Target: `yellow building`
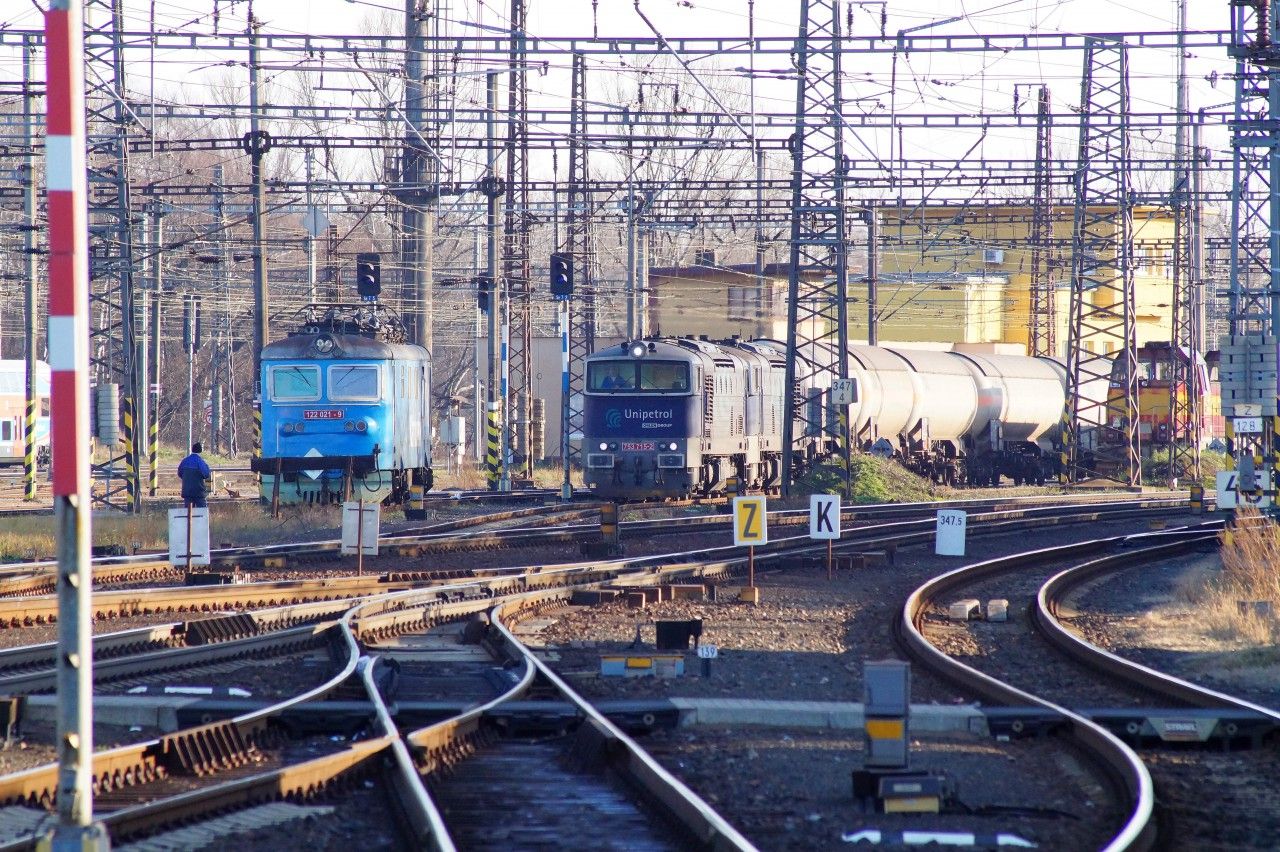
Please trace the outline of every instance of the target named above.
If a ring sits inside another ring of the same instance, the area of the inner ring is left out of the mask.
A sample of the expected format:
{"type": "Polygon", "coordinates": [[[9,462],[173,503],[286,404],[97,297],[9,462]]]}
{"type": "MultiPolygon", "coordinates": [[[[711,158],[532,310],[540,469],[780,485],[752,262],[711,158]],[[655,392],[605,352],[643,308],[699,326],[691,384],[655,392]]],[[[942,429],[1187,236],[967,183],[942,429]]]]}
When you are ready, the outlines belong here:
{"type": "MultiPolygon", "coordinates": [[[[879,340],[898,343],[1003,344],[1025,348],[1030,341],[1031,207],[973,205],[966,207],[881,208],[876,300],[879,340]]],[[[652,268],[650,275],[650,326],[664,335],[705,334],[718,338],[733,335],[785,338],[787,269],[782,263],[766,266],[763,287],[757,281],[752,264],[652,268]]],[[[1174,221],[1166,208],[1143,206],[1133,210],[1137,342],[1169,340],[1173,277],[1169,260],[1174,221]]],[[[1072,206],[1058,206],[1053,212],[1051,247],[1046,253],[1055,297],[1057,355],[1065,354],[1070,306],[1072,206]]],[[[859,233],[851,245],[849,293],[850,339],[866,341],[868,296],[864,241],[859,233]]],[[[1115,341],[1101,340],[1103,351],[1114,349],[1115,341]]],[[[1100,306],[1108,290],[1093,291],[1100,306]]]]}

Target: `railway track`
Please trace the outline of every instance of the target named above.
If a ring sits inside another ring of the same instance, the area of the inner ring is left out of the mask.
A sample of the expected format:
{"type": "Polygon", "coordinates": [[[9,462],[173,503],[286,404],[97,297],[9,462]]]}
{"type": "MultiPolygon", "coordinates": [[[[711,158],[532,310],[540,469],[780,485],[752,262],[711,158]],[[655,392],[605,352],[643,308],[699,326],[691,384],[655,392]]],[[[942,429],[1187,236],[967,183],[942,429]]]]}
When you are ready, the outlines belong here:
{"type": "MultiPolygon", "coordinates": [[[[438,569],[356,577],[346,576],[301,580],[150,589],[131,588],[94,592],[91,617],[98,620],[137,615],[211,613],[358,597],[468,575],[483,576],[498,584],[520,582],[512,577],[519,569],[492,569],[467,570],[438,569]]],[[[1076,506],[1040,506],[971,513],[971,524],[1002,529],[1021,522],[1047,524],[1069,521],[1081,515],[1097,517],[1175,506],[1178,501],[1155,498],[1123,501],[1110,501],[1087,508],[1076,506]]],[[[450,550],[479,547],[493,541],[547,544],[577,542],[599,529],[592,524],[547,530],[527,529],[500,530],[474,535],[445,534],[445,538],[403,543],[415,557],[441,541],[450,550]]],[[[865,541],[868,547],[896,542],[899,535],[905,543],[924,541],[933,535],[934,522],[931,516],[907,520],[887,520],[848,530],[848,542],[865,541]],[[891,537],[878,543],[877,535],[891,537]]],[[[47,593],[0,598],[0,629],[53,623],[57,616],[57,599],[47,593]]],[[[631,535],[647,537],[673,529],[688,530],[668,520],[630,522],[631,535]]],[[[808,542],[804,536],[783,536],[756,551],[763,556],[808,542]]],[[[253,549],[257,556],[292,554],[314,547],[312,543],[253,549]]],[[[711,517],[694,527],[713,530],[728,523],[727,519],[711,517]]],[[[14,583],[30,581],[30,575],[19,572],[9,578],[14,583]]],[[[792,525],[799,526],[806,515],[791,514],[792,525]]],[[[596,560],[578,565],[612,565],[611,560],[596,560]]],[[[652,558],[673,559],[679,554],[663,554],[652,558]]],[[[717,550],[732,554],[736,549],[726,546],[717,550]]],[[[146,563],[131,562],[133,568],[146,563]]]]}
{"type": "MultiPolygon", "coordinates": [[[[399,531],[381,539],[388,553],[409,557],[480,550],[577,543],[599,537],[598,524],[572,522],[596,517],[598,506],[569,508],[552,505],[509,510],[399,531]],[[522,520],[521,527],[481,531],[476,528],[522,520]]],[[[842,514],[846,526],[928,515],[941,508],[958,508],[970,511],[1008,511],[1076,505],[1117,505],[1134,501],[1129,495],[1110,495],[1102,500],[1089,494],[1062,502],[1040,497],[972,500],[845,507],[842,514]]],[[[210,570],[232,571],[243,568],[281,568],[336,557],[341,546],[337,539],[286,544],[215,549],[210,570]]],[[[104,557],[94,561],[94,588],[127,588],[153,581],[180,582],[183,576],[158,554],[104,557]]],[[[730,520],[721,514],[624,521],[618,526],[621,539],[646,539],[663,535],[688,533],[695,528],[708,531],[730,529],[730,520]]],[[[52,594],[56,579],[55,562],[14,563],[0,569],[0,598],[52,594]]],[[[770,513],[770,523],[779,526],[807,525],[807,510],[781,510],[770,513]]],[[[1173,499],[1174,492],[1162,492],[1143,499],[1173,499]]],[[[18,626],[14,620],[6,621],[0,606],[0,625],[18,626]]],[[[33,623],[44,623],[38,615],[33,623]]]]}
{"type": "MultiPolygon", "coordinates": [[[[234,808],[259,809],[263,802],[291,796],[299,800],[373,778],[405,814],[412,845],[443,848],[440,817],[423,790],[420,774],[432,777],[480,743],[477,732],[492,729],[500,713],[474,713],[470,721],[451,720],[447,725],[395,732],[382,721],[363,734],[363,740],[317,757],[288,742],[286,717],[298,704],[351,690],[360,655],[391,638],[491,610],[493,643],[518,645],[506,621],[569,600],[577,589],[609,584],[632,588],[699,577],[715,581],[743,571],[744,556],[733,548],[716,548],[696,554],[674,553],[569,566],[397,591],[384,586],[356,605],[337,601],[325,605],[347,609],[339,619],[325,618],[309,626],[310,641],[335,650],[335,676],[302,695],[226,721],[181,731],[147,743],[102,752],[94,758],[101,793],[112,791],[104,817],[116,838],[142,837],[183,821],[216,821],[212,814],[234,808]]],[[[658,786],[645,797],[660,804],[667,837],[719,837],[725,828],[705,805],[693,803],[604,720],[577,709],[571,714],[578,757],[588,744],[597,756],[580,765],[609,766],[613,778],[632,779],[607,785],[614,794],[636,782],[658,786]]],[[[1149,500],[1052,512],[1038,509],[974,514],[971,535],[1005,532],[1017,525],[1050,525],[1165,512],[1171,501],[1149,500]]],[[[932,519],[890,522],[851,532],[840,550],[852,552],[924,541],[932,537],[932,519]]],[[[26,808],[49,805],[56,776],[48,767],[0,778],[0,801],[26,808]]],[[[535,698],[550,710],[573,700],[562,691],[549,698],[546,690],[562,686],[535,660],[528,658],[535,698]]],[[[779,538],[759,550],[759,559],[784,561],[814,548],[805,536],[779,538]]],[[[118,647],[165,640],[166,633],[110,637],[118,647]]],[[[365,663],[370,684],[389,662],[365,663]]],[[[375,707],[386,703],[365,684],[366,699],[375,707]]],[[[15,838],[8,848],[24,848],[30,839],[15,838]]],[[[538,759],[539,749],[526,749],[522,759],[538,759]]],[[[221,653],[237,654],[231,638],[221,653]]],[[[206,592],[228,587],[209,587],[189,591],[206,592]]],[[[28,598],[0,603],[30,604],[28,598]]]]}
{"type": "Polygon", "coordinates": [[[1237,745],[1272,735],[1280,724],[1280,714],[1123,660],[1084,642],[1063,627],[1053,615],[1064,594],[1104,572],[1120,570],[1189,551],[1215,541],[1221,523],[1208,523],[1177,531],[1105,539],[1013,555],[970,565],[937,577],[917,589],[905,603],[896,626],[899,642],[914,661],[987,703],[988,718],[1014,735],[1049,731],[1090,760],[1118,802],[1108,849],[1149,849],[1204,835],[1189,830],[1187,814],[1218,794],[1245,807],[1257,806],[1228,779],[1239,776],[1276,777],[1277,762],[1271,752],[1186,751],[1186,743],[1214,737],[1216,742],[1237,745]],[[993,596],[995,588],[1010,601],[1010,625],[948,626],[938,609],[955,598],[993,596]],[[1158,791],[1165,790],[1166,804],[1176,801],[1176,791],[1190,783],[1201,800],[1157,809],[1158,791]]]}

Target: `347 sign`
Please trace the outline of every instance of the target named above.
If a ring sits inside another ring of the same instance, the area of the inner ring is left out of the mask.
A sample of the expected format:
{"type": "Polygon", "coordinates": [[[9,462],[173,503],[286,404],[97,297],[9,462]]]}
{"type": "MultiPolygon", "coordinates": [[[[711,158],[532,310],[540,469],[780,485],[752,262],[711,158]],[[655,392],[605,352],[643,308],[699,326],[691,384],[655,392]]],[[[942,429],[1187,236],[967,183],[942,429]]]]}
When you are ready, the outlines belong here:
{"type": "Polygon", "coordinates": [[[813,494],[810,499],[810,520],[809,535],[811,539],[820,540],[838,540],[841,534],[840,495],[831,495],[813,494]]]}

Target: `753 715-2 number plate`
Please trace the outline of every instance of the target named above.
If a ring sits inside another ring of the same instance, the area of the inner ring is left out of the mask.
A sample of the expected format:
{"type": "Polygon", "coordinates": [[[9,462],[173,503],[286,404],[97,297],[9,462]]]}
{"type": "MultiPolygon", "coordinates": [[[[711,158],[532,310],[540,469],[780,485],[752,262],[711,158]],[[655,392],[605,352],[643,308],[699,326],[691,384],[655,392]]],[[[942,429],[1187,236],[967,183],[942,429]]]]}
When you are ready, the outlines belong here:
{"type": "Polygon", "coordinates": [[[656,449],[656,444],[653,442],[643,442],[623,442],[620,448],[624,451],[651,451],[656,449]]]}

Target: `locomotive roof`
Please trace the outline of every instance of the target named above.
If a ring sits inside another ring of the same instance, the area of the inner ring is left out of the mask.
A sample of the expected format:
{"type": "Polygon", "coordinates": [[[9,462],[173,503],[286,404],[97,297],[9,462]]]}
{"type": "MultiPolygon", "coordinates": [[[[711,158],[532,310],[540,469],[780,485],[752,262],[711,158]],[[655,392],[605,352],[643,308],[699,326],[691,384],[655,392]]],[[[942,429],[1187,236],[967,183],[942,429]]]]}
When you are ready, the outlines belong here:
{"type": "Polygon", "coordinates": [[[627,341],[601,349],[588,356],[588,360],[631,358],[630,348],[637,343],[643,343],[648,349],[649,356],[683,359],[700,359],[706,362],[718,359],[722,362],[726,360],[740,359],[749,354],[771,359],[778,357],[769,346],[760,346],[760,341],[732,340],[713,340],[702,337],[649,337],[635,341],[627,341]]]}
{"type": "Polygon", "coordinates": [[[295,334],[264,346],[262,355],[263,359],[311,359],[322,360],[367,359],[428,360],[430,356],[423,347],[415,345],[390,343],[361,335],[326,332],[318,334],[295,334]],[[316,342],[323,338],[331,339],[334,344],[333,351],[322,353],[316,349],[316,342]]]}

